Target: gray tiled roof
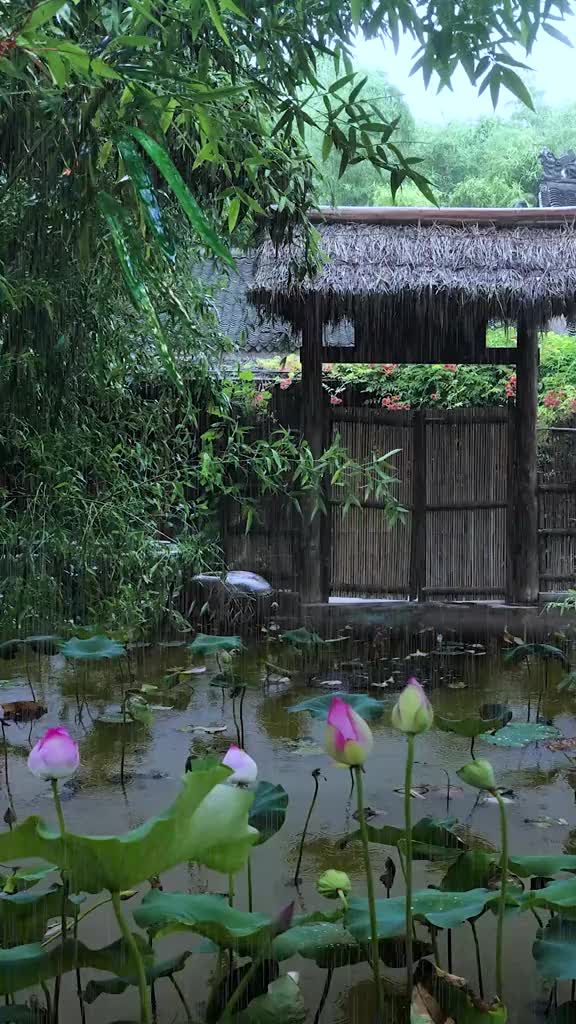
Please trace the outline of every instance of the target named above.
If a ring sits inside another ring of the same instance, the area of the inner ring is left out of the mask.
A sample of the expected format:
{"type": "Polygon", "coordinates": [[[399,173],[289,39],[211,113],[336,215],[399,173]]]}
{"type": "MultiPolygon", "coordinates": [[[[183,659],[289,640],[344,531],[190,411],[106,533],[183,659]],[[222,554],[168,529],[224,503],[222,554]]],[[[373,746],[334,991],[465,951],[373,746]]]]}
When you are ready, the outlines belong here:
{"type": "MultiPolygon", "coordinates": [[[[290,324],[279,319],[273,321],[262,319],[259,313],[247,300],[247,294],[254,277],[254,255],[235,255],[238,273],[232,272],[219,290],[216,286],[223,279],[221,270],[213,263],[207,261],[197,271],[199,276],[207,285],[215,287],[213,301],[219,316],[221,329],[234,342],[244,358],[285,354],[295,351],[300,345],[299,335],[293,333],[290,324]]],[[[344,323],[325,330],[325,345],[354,346],[352,325],[344,323]]]]}

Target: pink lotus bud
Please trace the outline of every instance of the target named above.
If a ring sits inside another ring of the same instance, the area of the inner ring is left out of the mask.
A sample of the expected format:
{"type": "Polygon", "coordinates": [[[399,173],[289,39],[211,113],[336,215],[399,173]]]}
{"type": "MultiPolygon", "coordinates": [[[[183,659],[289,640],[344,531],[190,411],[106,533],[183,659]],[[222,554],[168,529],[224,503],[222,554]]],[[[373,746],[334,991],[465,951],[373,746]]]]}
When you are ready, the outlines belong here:
{"type": "Polygon", "coordinates": [[[227,781],[233,783],[240,785],[248,785],[255,782],[257,777],[257,764],[246,752],[236,745],[232,744],[221,762],[226,766],[231,769],[233,773],[227,781]]]}
{"type": "Polygon", "coordinates": [[[326,750],[335,761],[346,766],[360,766],[364,763],[373,746],[373,740],[371,730],[363,718],[359,715],[344,701],[338,697],[333,697],[328,715],[324,746],[326,750]]]}
{"type": "Polygon", "coordinates": [[[293,901],[282,909],[272,922],[270,931],[273,937],[283,934],[286,931],[291,927],[295,909],[295,902],[293,901]]]}
{"type": "Polygon", "coordinates": [[[69,778],[76,772],[80,762],[78,746],[69,734],[66,728],[59,728],[49,729],[33,748],[28,757],[28,766],[30,770],[36,777],[46,780],[60,780],[69,778]]]}
{"type": "Polygon", "coordinates": [[[415,678],[411,678],[399,697],[392,711],[391,720],[393,727],[407,734],[416,735],[428,731],[433,723],[433,709],[421,685],[415,678]]]}

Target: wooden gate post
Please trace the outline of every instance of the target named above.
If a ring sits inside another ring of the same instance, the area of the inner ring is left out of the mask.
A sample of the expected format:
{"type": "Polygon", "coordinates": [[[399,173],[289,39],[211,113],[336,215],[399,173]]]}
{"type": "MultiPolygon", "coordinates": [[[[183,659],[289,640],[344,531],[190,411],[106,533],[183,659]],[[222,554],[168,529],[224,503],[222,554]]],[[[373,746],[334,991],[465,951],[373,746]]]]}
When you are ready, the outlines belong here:
{"type": "Polygon", "coordinates": [[[426,583],[426,464],[427,457],[426,410],[418,410],[413,413],[413,461],[412,472],[413,476],[412,493],[411,536],[409,582],[409,600],[423,600],[426,583]]]}
{"type": "MultiPolygon", "coordinates": [[[[322,323],[316,306],[312,303],[306,308],[303,323],[300,356],[302,373],[301,408],[301,424],[303,437],[307,440],[315,460],[322,455],[325,428],[324,419],[325,402],[322,381],[322,323]]],[[[315,500],[308,496],[302,503],[302,519],[300,577],[300,594],[302,603],[314,603],[328,600],[329,579],[323,565],[330,556],[330,552],[326,550],[329,543],[329,532],[325,530],[326,518],[320,511],[311,519],[315,500]]]]}
{"type": "Polygon", "coordinates": [[[520,317],[517,328],[516,399],[514,441],[514,478],[509,481],[507,601],[512,604],[535,604],[539,600],[537,465],[538,360],[538,329],[525,318],[520,317]]]}

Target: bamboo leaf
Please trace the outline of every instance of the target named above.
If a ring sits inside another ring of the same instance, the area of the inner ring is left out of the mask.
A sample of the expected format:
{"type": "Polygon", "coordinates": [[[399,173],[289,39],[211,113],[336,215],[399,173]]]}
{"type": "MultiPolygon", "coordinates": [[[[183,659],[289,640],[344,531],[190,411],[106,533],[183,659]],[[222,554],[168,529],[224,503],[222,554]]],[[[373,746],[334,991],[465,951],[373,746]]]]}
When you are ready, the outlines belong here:
{"type": "Polygon", "coordinates": [[[500,67],[500,79],[503,85],[511,92],[526,106],[530,109],[534,111],[534,105],[529,91],[518,74],[508,67],[500,67]]]}
{"type": "Polygon", "coordinates": [[[363,0],[351,0],[351,11],[353,23],[358,28],[360,21],[363,11],[363,0]]]}
{"type": "Polygon", "coordinates": [[[189,190],[166,150],[159,144],[139,128],[131,127],[128,131],[141,145],[156,165],[175,195],[194,229],[207,247],[231,267],[236,268],[235,262],[228,248],[218,237],[209,224],[203,212],[189,190]]]}
{"type": "Polygon", "coordinates": [[[31,13],[29,19],[24,27],[24,31],[28,31],[36,28],[52,20],[53,18],[64,5],[64,0],[45,0],[35,7],[31,13]]]}
{"type": "Polygon", "coordinates": [[[130,177],[137,197],[141,205],[146,222],[153,236],[158,243],[162,254],[170,264],[175,264],[176,254],[174,244],[164,225],[160,209],[151,179],[133,140],[123,136],[118,142],[118,149],[126,170],[130,177]]]}
{"type": "Polygon", "coordinates": [[[120,266],[133,303],[138,312],[145,318],[154,338],[160,358],[167,372],[177,385],[181,387],[181,379],[174,362],[145,282],[145,270],[143,259],[138,250],[138,241],[126,212],[116,199],[103,191],[98,198],[100,209],[109,227],[120,266]]]}
{"type": "Polygon", "coordinates": [[[226,45],[229,45],[229,39],[225,29],[217,7],[214,0],[206,0],[206,4],[212,21],[215,28],[221,38],[226,45]]]}

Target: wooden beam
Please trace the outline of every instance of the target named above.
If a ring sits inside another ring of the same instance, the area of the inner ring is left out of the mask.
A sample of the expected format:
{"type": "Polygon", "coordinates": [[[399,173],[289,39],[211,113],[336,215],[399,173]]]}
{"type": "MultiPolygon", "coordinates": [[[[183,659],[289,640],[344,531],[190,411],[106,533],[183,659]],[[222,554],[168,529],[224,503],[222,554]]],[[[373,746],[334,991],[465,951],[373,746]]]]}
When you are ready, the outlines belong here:
{"type": "MultiPolygon", "coordinates": [[[[319,458],[323,452],[325,395],[322,383],[322,324],[313,306],[309,311],[302,328],[302,341],[300,354],[302,375],[301,392],[301,431],[315,459],[319,458]]],[[[328,598],[326,561],[330,559],[329,542],[323,536],[324,515],[318,513],[312,518],[315,500],[311,497],[305,497],[302,501],[302,526],[300,570],[300,595],[303,603],[325,602],[328,598]]]]}
{"type": "Polygon", "coordinates": [[[477,354],[469,352],[463,347],[460,351],[443,352],[442,359],[429,357],[422,351],[417,360],[406,359],[405,349],[393,351],[388,341],[379,353],[377,359],[366,359],[366,355],[352,346],[322,346],[322,363],[353,364],[357,363],[366,365],[371,362],[397,362],[403,364],[423,364],[434,365],[442,362],[466,365],[515,365],[517,356],[517,350],[515,346],[485,348],[480,358],[477,354]]]}
{"type": "Polygon", "coordinates": [[[574,224],[576,220],[576,211],[574,207],[547,208],[432,208],[388,207],[321,207],[318,209],[309,211],[308,216],[312,223],[414,224],[446,224],[459,225],[469,223],[494,224],[498,226],[509,225],[555,225],[574,224]]]}
{"type": "Polygon", "coordinates": [[[518,323],[518,348],[516,372],[517,377],[513,440],[514,473],[509,495],[507,599],[510,604],[535,604],[539,599],[537,466],[538,359],[538,329],[522,317],[518,323]]]}

